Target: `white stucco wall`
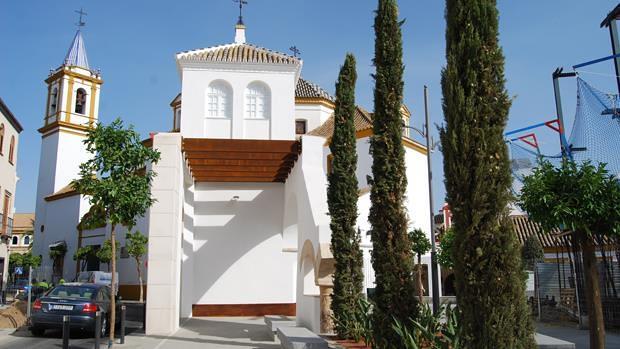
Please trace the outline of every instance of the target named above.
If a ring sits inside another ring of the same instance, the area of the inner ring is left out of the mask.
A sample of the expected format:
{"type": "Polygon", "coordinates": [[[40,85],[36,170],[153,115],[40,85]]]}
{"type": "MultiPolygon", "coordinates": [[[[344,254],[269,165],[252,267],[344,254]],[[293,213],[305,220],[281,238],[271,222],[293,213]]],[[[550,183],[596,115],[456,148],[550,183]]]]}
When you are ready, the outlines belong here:
{"type": "Polygon", "coordinates": [[[333,113],[333,109],[332,109],[320,104],[295,104],[295,120],[302,119],[307,121],[307,131],[309,132],[323,124],[333,113]]]}
{"type": "Polygon", "coordinates": [[[231,65],[204,63],[182,68],[182,88],[183,104],[181,120],[181,134],[185,137],[226,138],[241,139],[262,139],[291,140],[295,138],[294,125],[294,93],[296,81],[295,66],[283,67],[272,65],[245,65],[241,64],[231,65]],[[265,120],[245,119],[245,88],[253,82],[261,82],[268,86],[270,93],[270,118],[265,120]],[[213,81],[223,81],[230,86],[232,94],[232,119],[227,119],[208,118],[206,98],[209,86],[213,81]]]}
{"type": "MultiPolygon", "coordinates": [[[[17,165],[19,142],[19,133],[9,121],[7,116],[0,112],[0,122],[4,127],[4,135],[2,147],[2,155],[0,155],[0,214],[6,211],[11,219],[15,211],[14,206],[16,194],[16,185],[18,180],[16,167],[17,165]],[[12,137],[15,137],[13,159],[13,163],[9,162],[10,143],[12,137]],[[5,211],[4,204],[4,199],[6,191],[10,194],[9,206],[5,211]]],[[[2,275],[2,287],[4,288],[7,280],[9,259],[8,258],[8,245],[4,243],[0,243],[0,258],[4,258],[4,268],[0,272],[2,275]]],[[[0,220],[0,225],[3,223],[0,220]]]]}
{"type": "Polygon", "coordinates": [[[283,231],[288,236],[287,241],[291,244],[294,240],[288,234],[297,229],[297,283],[296,295],[297,305],[297,323],[308,328],[317,333],[320,331],[320,300],[316,283],[316,275],[318,266],[317,253],[321,243],[329,243],[330,239],[329,220],[327,204],[327,183],[323,163],[323,156],[322,149],[326,139],[319,137],[305,135],[301,137],[303,151],[290,174],[285,185],[285,196],[290,203],[285,208],[284,216],[285,222],[297,222],[296,226],[289,224],[289,230],[283,231]],[[314,285],[309,282],[308,278],[314,281],[314,285]]]}
{"type": "Polygon", "coordinates": [[[193,285],[193,304],[238,304],[295,303],[295,255],[283,250],[282,224],[283,220],[284,185],[280,183],[198,183],[194,185],[193,200],[193,262],[194,266],[193,285]]]}

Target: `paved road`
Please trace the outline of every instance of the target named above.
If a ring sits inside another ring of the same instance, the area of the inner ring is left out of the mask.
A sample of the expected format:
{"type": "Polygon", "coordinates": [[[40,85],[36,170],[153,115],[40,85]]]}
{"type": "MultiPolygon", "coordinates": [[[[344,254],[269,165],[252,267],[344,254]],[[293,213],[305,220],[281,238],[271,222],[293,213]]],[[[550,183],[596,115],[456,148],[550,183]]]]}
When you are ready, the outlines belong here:
{"type": "MultiPolygon", "coordinates": [[[[251,348],[280,349],[279,343],[268,329],[261,318],[195,318],[185,321],[180,329],[172,336],[146,336],[136,331],[127,337],[125,345],[115,347],[122,349],[162,349],[227,348],[251,348]]],[[[0,332],[0,349],[11,348],[25,349],[62,348],[62,331],[47,331],[43,337],[33,337],[27,330],[23,329],[11,334],[0,332]]],[[[70,348],[75,349],[92,349],[94,345],[94,339],[79,333],[72,333],[70,348]]],[[[103,341],[100,348],[107,348],[107,341],[103,341]]]]}

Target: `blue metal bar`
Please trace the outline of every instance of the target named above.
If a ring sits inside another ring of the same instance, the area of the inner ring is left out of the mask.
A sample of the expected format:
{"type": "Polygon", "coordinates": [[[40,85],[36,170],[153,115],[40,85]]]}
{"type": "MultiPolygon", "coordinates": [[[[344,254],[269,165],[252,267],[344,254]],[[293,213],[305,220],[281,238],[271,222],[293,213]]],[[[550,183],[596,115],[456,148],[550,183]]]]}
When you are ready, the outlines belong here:
{"type": "Polygon", "coordinates": [[[548,121],[547,121],[545,122],[544,122],[526,127],[515,130],[505,133],[505,136],[508,136],[513,134],[518,133],[536,128],[543,126],[545,126],[548,121]]]}
{"type": "Polygon", "coordinates": [[[582,67],[598,63],[608,60],[620,57],[620,54],[615,54],[613,55],[612,55],[601,58],[586,62],[578,64],[573,66],[573,69],[577,69],[582,67]]]}

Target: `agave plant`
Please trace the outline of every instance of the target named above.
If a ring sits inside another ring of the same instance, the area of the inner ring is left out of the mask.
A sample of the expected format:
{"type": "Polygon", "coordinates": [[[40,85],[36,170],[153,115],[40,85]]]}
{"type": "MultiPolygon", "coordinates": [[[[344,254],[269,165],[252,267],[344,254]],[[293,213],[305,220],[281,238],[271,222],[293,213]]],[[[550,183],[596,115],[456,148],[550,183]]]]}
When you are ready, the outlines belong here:
{"type": "Polygon", "coordinates": [[[397,347],[408,349],[419,349],[423,348],[440,349],[459,349],[458,316],[458,310],[452,309],[448,306],[442,306],[436,315],[434,314],[428,305],[422,307],[417,321],[410,318],[410,325],[403,324],[395,319],[392,328],[402,340],[397,347]]]}

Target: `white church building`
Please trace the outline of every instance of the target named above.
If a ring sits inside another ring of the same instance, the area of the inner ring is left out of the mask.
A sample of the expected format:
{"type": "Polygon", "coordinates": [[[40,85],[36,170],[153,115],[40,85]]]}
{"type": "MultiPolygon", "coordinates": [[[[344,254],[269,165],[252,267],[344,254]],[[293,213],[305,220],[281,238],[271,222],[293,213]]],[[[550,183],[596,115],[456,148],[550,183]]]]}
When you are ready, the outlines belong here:
{"type": "MultiPolygon", "coordinates": [[[[330,232],[326,190],[331,158],[328,146],[333,129],[334,98],[321,88],[301,78],[302,59],[246,43],[246,27],[241,22],[236,25],[234,43],[181,52],[175,57],[182,90],[171,103],[170,131],[155,133],[143,143],[161,152],[161,160],[151,168],[157,173],[152,186],[152,195],[157,201],[138,223],[138,229],[149,237],[147,261],[144,266],[146,276],[147,334],[168,335],[179,329],[180,319],[195,316],[258,316],[267,314],[296,315],[297,323],[316,332],[323,332],[330,321],[329,309],[334,263],[330,248],[330,232]]],[[[88,199],[75,191],[69,184],[78,175],[79,165],[89,157],[82,142],[86,133],[98,120],[102,74],[89,68],[82,33],[78,31],[63,64],[45,79],[48,87],[47,110],[41,129],[42,141],[37,194],[34,253],[43,256],[43,269],[50,270],[50,278],[72,280],[81,267],[72,258],[78,246],[100,246],[109,235],[109,229],[80,230],[80,218],[89,211],[88,199]],[[62,257],[49,258],[50,250],[67,251],[62,257]]],[[[372,114],[358,107],[355,117],[358,156],[359,210],[358,227],[362,234],[367,288],[373,287],[368,216],[370,203],[367,175],[372,174],[368,140],[372,135],[372,114]]],[[[420,228],[430,233],[426,147],[404,136],[408,182],[406,203],[412,228],[420,228]]],[[[122,247],[119,262],[120,293],[125,298],[134,298],[138,289],[135,262],[126,256],[122,247]]],[[[88,261],[86,268],[107,270],[95,261],[88,261]]],[[[404,105],[402,111],[404,121],[409,125],[411,113],[404,105]]],[[[120,245],[124,247],[124,232],[119,232],[120,245]]],[[[424,263],[429,264],[430,256],[424,256],[424,263]]]]}

